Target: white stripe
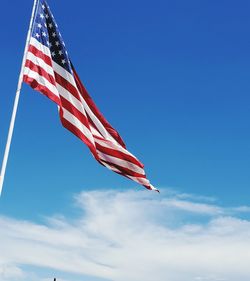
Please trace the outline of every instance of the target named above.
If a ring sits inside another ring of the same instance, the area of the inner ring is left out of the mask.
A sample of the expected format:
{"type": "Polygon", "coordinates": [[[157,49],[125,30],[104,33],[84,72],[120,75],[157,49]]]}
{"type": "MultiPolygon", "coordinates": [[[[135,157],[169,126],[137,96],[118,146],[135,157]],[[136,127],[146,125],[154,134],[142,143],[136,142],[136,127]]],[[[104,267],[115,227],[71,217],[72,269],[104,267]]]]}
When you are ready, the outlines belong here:
{"type": "Polygon", "coordinates": [[[77,89],[77,87],[75,81],[75,80],[72,74],[58,64],[54,61],[52,59],[52,66],[55,72],[56,72],[71,84],[77,89]]]}
{"type": "Polygon", "coordinates": [[[63,109],[63,118],[65,119],[81,131],[90,142],[95,146],[94,142],[93,137],[88,128],[76,117],[65,108],[61,108],[63,109]]]}
{"type": "Polygon", "coordinates": [[[81,102],[77,99],[68,91],[63,87],[60,84],[56,83],[57,88],[60,96],[61,96],[67,100],[77,109],[86,117],[86,113],[84,108],[81,102]]]}
{"type": "Polygon", "coordinates": [[[140,162],[134,155],[127,150],[123,148],[120,144],[115,143],[105,139],[101,140],[95,137],[95,136],[103,138],[103,136],[92,126],[90,126],[90,128],[94,137],[95,141],[96,142],[100,145],[106,148],[107,148],[122,152],[134,158],[139,162],[140,162]]]}
{"type": "Polygon", "coordinates": [[[93,135],[95,138],[95,136],[101,138],[105,141],[107,141],[111,143],[113,143],[113,142],[104,138],[103,135],[102,136],[98,130],[96,130],[96,128],[91,125],[90,128],[93,135]]]}
{"type": "Polygon", "coordinates": [[[158,191],[158,192],[160,191],[151,184],[150,183],[148,179],[136,177],[131,176],[127,175],[127,177],[140,184],[144,185],[149,186],[151,190],[158,191]]]}
{"type": "Polygon", "coordinates": [[[40,67],[45,71],[54,77],[54,72],[52,68],[52,67],[47,64],[40,58],[34,55],[33,53],[29,52],[27,54],[27,59],[31,61],[36,65],[40,67]]]}
{"type": "MultiPolygon", "coordinates": [[[[113,144],[112,148],[113,147],[116,147],[111,149],[122,151],[123,147],[116,141],[110,136],[112,138],[105,138],[100,132],[96,130],[96,128],[90,125],[90,129],[94,137],[95,141],[96,142],[97,142],[101,145],[108,148],[111,148],[111,146],[105,145],[106,143],[113,144]],[[103,141],[97,138],[95,138],[95,136],[100,138],[104,140],[103,141]]],[[[126,152],[123,153],[129,154],[129,152],[125,150],[126,152]]],[[[132,153],[131,156],[133,156],[132,153]]]]}
{"type": "Polygon", "coordinates": [[[122,167],[130,170],[139,174],[144,175],[145,175],[145,171],[138,166],[128,161],[115,157],[111,156],[101,152],[100,150],[97,150],[99,156],[101,160],[118,165],[122,167]]]}
{"type": "Polygon", "coordinates": [[[151,186],[149,180],[148,180],[145,178],[134,177],[129,175],[126,175],[127,177],[140,184],[148,186],[151,186]]]}
{"type": "Polygon", "coordinates": [[[86,111],[93,122],[100,132],[104,138],[118,144],[118,143],[108,132],[101,122],[94,114],[90,108],[81,95],[80,96],[81,102],[82,102],[86,111]]]}
{"type": "Polygon", "coordinates": [[[30,68],[26,67],[24,69],[24,75],[26,75],[31,78],[36,80],[37,82],[43,86],[44,86],[50,90],[55,96],[59,97],[58,91],[56,87],[48,81],[45,77],[41,76],[36,72],[32,71],[30,68]]]}
{"type": "Polygon", "coordinates": [[[150,183],[150,188],[155,191],[159,191],[158,192],[160,191],[156,188],[151,184],[150,183]]]}
{"type": "Polygon", "coordinates": [[[31,45],[37,48],[39,51],[43,52],[43,53],[51,58],[51,53],[49,48],[39,42],[36,38],[32,37],[31,37],[30,41],[30,45],[31,45]]]}

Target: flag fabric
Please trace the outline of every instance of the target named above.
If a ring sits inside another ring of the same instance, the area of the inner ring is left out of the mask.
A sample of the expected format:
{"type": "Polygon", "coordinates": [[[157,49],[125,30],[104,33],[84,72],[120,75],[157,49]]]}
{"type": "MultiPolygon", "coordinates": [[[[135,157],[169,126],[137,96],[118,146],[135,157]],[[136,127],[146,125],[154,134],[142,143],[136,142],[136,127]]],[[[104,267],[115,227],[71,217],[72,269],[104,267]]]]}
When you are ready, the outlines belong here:
{"type": "Polygon", "coordinates": [[[115,172],[128,178],[138,183],[151,190],[158,190],[151,185],[145,174],[143,164],[133,155],[128,151],[122,139],[117,131],[111,126],[100,112],[86,90],[74,68],[55,20],[47,3],[45,0],[38,0],[29,44],[24,68],[23,81],[30,85],[34,89],[40,92],[56,103],[59,109],[60,118],[63,126],[69,130],[87,145],[94,157],[99,163],[115,172]]]}

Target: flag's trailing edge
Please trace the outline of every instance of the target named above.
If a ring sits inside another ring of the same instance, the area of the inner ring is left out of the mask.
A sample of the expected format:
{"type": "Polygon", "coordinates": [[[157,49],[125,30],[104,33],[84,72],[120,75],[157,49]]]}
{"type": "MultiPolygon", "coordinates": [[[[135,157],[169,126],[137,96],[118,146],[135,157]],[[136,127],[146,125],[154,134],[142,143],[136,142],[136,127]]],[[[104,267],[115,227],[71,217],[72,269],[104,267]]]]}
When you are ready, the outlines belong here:
{"type": "Polygon", "coordinates": [[[99,163],[115,172],[128,178],[142,185],[148,189],[159,191],[151,185],[145,174],[143,164],[133,155],[127,150],[123,141],[118,132],[111,126],[100,112],[87,92],[74,68],[69,56],[55,20],[46,1],[40,0],[37,3],[33,25],[24,68],[23,81],[30,85],[34,89],[42,93],[58,105],[60,117],[63,126],[73,133],[87,145],[95,158],[99,163]]]}

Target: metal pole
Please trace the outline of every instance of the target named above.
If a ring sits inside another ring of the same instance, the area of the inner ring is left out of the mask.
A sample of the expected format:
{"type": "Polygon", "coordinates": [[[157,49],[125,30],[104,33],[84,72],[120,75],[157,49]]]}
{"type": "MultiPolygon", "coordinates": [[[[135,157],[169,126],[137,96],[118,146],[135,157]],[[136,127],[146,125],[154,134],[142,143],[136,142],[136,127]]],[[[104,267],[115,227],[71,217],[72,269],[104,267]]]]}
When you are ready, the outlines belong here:
{"type": "Polygon", "coordinates": [[[6,168],[7,163],[9,154],[10,147],[13,133],[15,121],[17,110],[19,99],[23,78],[23,74],[25,62],[26,60],[28,47],[31,35],[32,28],[33,26],[33,22],[35,14],[37,2],[39,0],[34,0],[34,1],[31,18],[27,36],[22,63],[17,88],[14,104],[13,109],[11,120],[8,133],[7,141],[4,154],[1,170],[0,177],[0,196],[1,194],[4,180],[6,168]]]}

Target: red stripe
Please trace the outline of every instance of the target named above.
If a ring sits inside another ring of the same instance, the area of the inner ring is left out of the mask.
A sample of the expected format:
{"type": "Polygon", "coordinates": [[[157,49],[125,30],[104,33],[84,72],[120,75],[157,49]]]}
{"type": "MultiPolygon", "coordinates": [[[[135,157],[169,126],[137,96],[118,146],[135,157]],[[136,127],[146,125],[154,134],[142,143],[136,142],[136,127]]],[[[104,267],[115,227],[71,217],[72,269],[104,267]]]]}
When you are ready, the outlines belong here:
{"type": "Polygon", "coordinates": [[[109,165],[111,165],[120,171],[124,174],[135,177],[140,178],[146,178],[146,175],[143,175],[135,172],[127,168],[122,167],[112,162],[104,161],[106,160],[101,159],[101,161],[108,164],[109,165]]]}
{"type": "Polygon", "coordinates": [[[70,102],[66,99],[64,97],[60,96],[61,100],[62,107],[66,109],[73,115],[85,126],[90,130],[88,119],[70,102]]]}
{"type": "MultiPolygon", "coordinates": [[[[143,185],[142,183],[143,186],[149,190],[153,190],[150,185],[143,185]]],[[[157,191],[159,193],[160,193],[159,190],[154,190],[157,191]]]]}
{"type": "Polygon", "coordinates": [[[98,143],[96,141],[96,148],[100,151],[111,156],[127,161],[140,167],[141,168],[143,168],[143,166],[136,158],[131,156],[131,155],[126,154],[118,150],[107,148],[102,146],[98,143]]]}
{"type": "Polygon", "coordinates": [[[52,61],[50,57],[45,54],[41,51],[36,48],[35,46],[31,45],[29,45],[28,52],[30,52],[36,56],[41,59],[47,64],[52,67],[52,61]]]}
{"type": "Polygon", "coordinates": [[[80,101],[79,93],[77,89],[69,82],[64,78],[56,72],[55,73],[55,78],[56,82],[64,88],[74,96],[74,97],[80,101]]]}
{"type": "MultiPolygon", "coordinates": [[[[105,137],[102,133],[98,128],[89,115],[87,111],[86,114],[89,121],[91,127],[92,127],[102,136],[100,137],[96,136],[93,132],[93,136],[101,140],[105,140],[106,141],[105,137]]],[[[107,130],[107,128],[104,129],[107,130]]],[[[99,118],[98,120],[100,121],[99,118]]],[[[108,130],[107,132],[109,133],[108,130]]]]}
{"type": "MultiPolygon", "coordinates": [[[[124,153],[117,149],[116,151],[116,149],[111,147],[112,148],[106,148],[114,151],[122,152],[120,153],[122,153],[133,158],[135,162],[136,161],[137,161],[136,164],[143,169],[144,169],[144,164],[142,163],[133,155],[128,154],[124,153]]],[[[102,137],[97,136],[95,133],[93,133],[94,139],[97,139],[107,144],[108,146],[111,141],[109,140],[107,140],[102,137]]],[[[112,155],[112,152],[109,154],[112,155]]],[[[127,149],[126,151],[129,153],[127,149]]]]}
{"type": "Polygon", "coordinates": [[[29,85],[35,90],[40,92],[56,103],[56,104],[60,106],[61,102],[58,96],[57,96],[46,87],[38,82],[36,79],[32,78],[31,79],[28,75],[24,75],[23,77],[23,81],[29,85]]]}
{"type": "Polygon", "coordinates": [[[49,82],[55,86],[56,86],[56,83],[54,77],[47,72],[41,67],[35,64],[31,61],[27,59],[25,64],[25,68],[26,67],[42,76],[49,81],[49,82]]]}
{"type": "Polygon", "coordinates": [[[116,169],[116,168],[112,163],[108,163],[102,160],[100,160],[100,164],[111,170],[116,173],[125,177],[131,180],[128,176],[128,175],[125,174],[121,171],[119,171],[111,169],[112,168],[116,169]],[[106,164],[109,166],[104,165],[106,164]]]}
{"type": "Polygon", "coordinates": [[[61,108],[60,110],[60,118],[62,123],[64,127],[70,131],[87,145],[91,151],[96,160],[99,162],[99,158],[97,154],[97,152],[94,146],[88,138],[75,126],[63,117],[63,112],[61,108]]]}

